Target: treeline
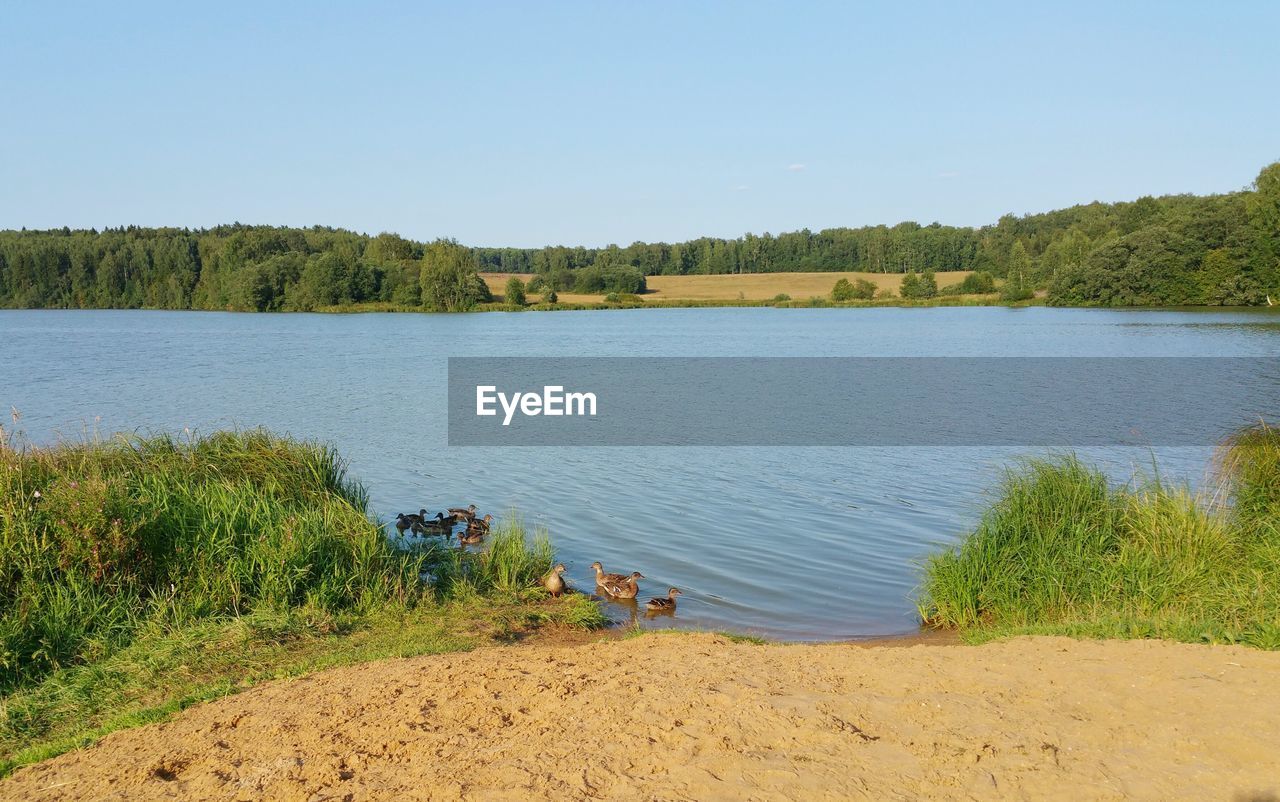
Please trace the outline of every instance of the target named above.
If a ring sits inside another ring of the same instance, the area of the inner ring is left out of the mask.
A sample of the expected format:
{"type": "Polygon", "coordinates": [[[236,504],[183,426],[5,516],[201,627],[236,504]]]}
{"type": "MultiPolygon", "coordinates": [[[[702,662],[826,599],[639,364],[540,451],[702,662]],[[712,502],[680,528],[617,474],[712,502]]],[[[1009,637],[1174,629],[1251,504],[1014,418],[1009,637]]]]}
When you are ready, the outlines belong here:
{"type": "Polygon", "coordinates": [[[638,243],[600,248],[549,247],[534,249],[467,247],[445,240],[421,244],[390,233],[369,236],[334,228],[281,228],[235,224],[200,230],[130,227],[102,230],[0,231],[0,307],[304,310],[372,302],[437,309],[463,309],[491,299],[476,271],[531,274],[530,292],[643,293],[646,276],[807,271],[914,273],[973,270],[1001,279],[1006,298],[1026,297],[1041,290],[1052,304],[1077,305],[1261,304],[1280,296],[1280,162],[1264,168],[1250,190],[1211,196],[1176,195],[1111,204],[1093,203],[1042,214],[1003,217],[995,224],[975,229],[913,223],[746,236],[732,240],[704,238],[682,243],[638,243]]]}

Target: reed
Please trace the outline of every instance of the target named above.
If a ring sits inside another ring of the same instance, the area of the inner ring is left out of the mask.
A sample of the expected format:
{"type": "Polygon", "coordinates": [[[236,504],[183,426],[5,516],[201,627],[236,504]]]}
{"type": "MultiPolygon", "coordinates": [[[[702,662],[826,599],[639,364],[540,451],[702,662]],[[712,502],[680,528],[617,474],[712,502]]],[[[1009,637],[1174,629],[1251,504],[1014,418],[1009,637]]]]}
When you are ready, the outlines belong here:
{"type": "Polygon", "coordinates": [[[1280,437],[1274,429],[1258,428],[1240,432],[1224,446],[1219,491],[1207,497],[1154,480],[1134,482],[1124,487],[1111,487],[1102,472],[1070,457],[1028,463],[1006,474],[997,499],[974,530],[957,545],[928,559],[920,602],[921,616],[931,625],[961,628],[977,638],[1020,633],[1052,633],[1104,637],[1163,637],[1186,641],[1243,643],[1265,648],[1280,648],[1280,534],[1280,437]]]}
{"type": "Polygon", "coordinates": [[[367,515],[365,490],[347,477],[345,463],[328,447],[255,430],[198,437],[129,437],[44,448],[19,447],[10,436],[0,436],[0,774],[27,762],[263,679],[384,656],[466,648],[493,636],[549,622],[580,627],[599,627],[605,620],[596,606],[582,599],[547,605],[537,580],[552,565],[553,553],[545,531],[530,538],[516,515],[497,523],[488,545],[464,551],[433,539],[406,543],[367,515]]]}

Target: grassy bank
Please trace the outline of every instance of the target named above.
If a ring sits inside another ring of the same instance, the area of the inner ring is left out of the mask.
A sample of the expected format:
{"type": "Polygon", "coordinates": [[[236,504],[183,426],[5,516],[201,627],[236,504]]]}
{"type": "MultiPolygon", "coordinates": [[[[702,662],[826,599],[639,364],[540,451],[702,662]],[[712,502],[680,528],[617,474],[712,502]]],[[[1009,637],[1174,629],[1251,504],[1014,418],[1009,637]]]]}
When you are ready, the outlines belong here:
{"type": "Polygon", "coordinates": [[[548,605],[536,583],[554,559],[545,535],[530,539],[518,521],[502,521],[483,550],[465,553],[439,544],[399,548],[367,514],[364,488],[346,478],[343,463],[329,448],[254,431],[182,440],[161,436],[41,449],[0,447],[0,774],[124,727],[157,719],[196,701],[227,694],[264,679],[385,656],[457,650],[548,622],[594,627],[604,620],[593,604],[578,597],[548,605]]]}
{"type": "Polygon", "coordinates": [[[1240,432],[1221,448],[1218,486],[1210,497],[1152,480],[1118,488],[1110,486],[1101,472],[1070,457],[1030,463],[1006,476],[998,498],[975,530],[958,545],[927,562],[921,605],[922,617],[939,626],[958,627],[976,639],[1024,633],[1112,637],[1160,637],[1192,642],[1241,643],[1271,649],[1280,648],[1280,431],[1260,427],[1240,432]]]}

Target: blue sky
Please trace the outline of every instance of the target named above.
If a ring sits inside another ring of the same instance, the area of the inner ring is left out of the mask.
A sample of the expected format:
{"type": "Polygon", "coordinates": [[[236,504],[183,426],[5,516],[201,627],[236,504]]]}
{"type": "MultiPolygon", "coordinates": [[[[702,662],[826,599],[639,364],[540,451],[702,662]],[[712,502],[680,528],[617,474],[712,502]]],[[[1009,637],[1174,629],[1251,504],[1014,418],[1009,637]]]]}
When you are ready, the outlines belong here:
{"type": "Polygon", "coordinates": [[[487,245],[607,244],[902,221],[981,225],[1001,216],[1145,194],[1228,191],[1248,185],[1263,165],[1280,158],[1280,3],[726,3],[239,3],[178,4],[9,2],[0,11],[0,98],[0,228],[141,224],[197,227],[232,221],[293,225],[322,224],[487,245]]]}

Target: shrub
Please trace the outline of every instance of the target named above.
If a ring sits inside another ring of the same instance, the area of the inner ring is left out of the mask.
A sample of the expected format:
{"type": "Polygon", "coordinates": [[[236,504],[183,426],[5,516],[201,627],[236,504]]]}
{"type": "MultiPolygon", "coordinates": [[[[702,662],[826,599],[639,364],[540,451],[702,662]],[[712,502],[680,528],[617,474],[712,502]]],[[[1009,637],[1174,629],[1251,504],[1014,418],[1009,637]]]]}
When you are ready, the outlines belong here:
{"type": "Polygon", "coordinates": [[[516,306],[524,306],[526,302],[525,284],[518,278],[512,275],[507,281],[504,295],[505,303],[516,306]]]}

